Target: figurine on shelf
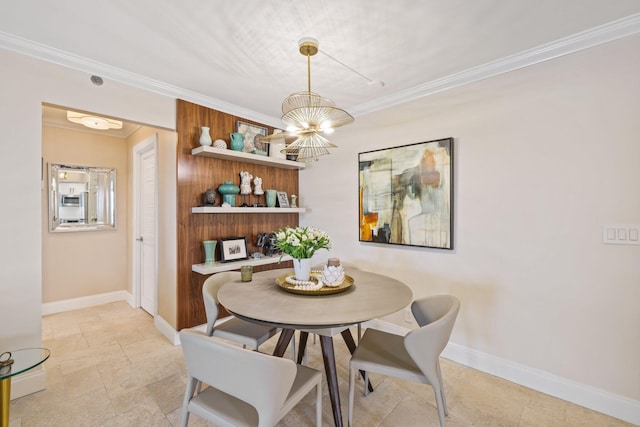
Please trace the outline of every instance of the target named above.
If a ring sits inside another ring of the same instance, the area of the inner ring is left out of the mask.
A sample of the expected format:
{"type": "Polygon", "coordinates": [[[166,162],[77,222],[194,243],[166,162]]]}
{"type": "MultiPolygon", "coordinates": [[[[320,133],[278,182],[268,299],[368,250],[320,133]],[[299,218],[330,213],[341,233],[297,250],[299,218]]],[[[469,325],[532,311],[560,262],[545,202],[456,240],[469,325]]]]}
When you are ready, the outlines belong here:
{"type": "Polygon", "coordinates": [[[281,250],[277,248],[276,243],[276,237],[275,233],[258,233],[256,246],[263,248],[265,256],[273,256],[281,253],[281,250]]]}
{"type": "Polygon", "coordinates": [[[297,208],[297,196],[295,195],[291,195],[291,200],[290,207],[293,208],[297,208]]]}
{"type": "Polygon", "coordinates": [[[244,195],[251,194],[251,179],[254,177],[247,171],[241,171],[240,173],[241,181],[240,190],[240,194],[244,195]]]}
{"type": "Polygon", "coordinates": [[[264,192],[262,188],[262,178],[256,176],[253,182],[254,184],[254,195],[258,195],[257,196],[264,194],[264,192]]]}
{"type": "Polygon", "coordinates": [[[241,171],[240,174],[241,180],[240,189],[240,193],[243,197],[243,203],[240,207],[247,207],[246,198],[247,195],[251,194],[251,179],[254,177],[247,171],[241,171]]]}
{"type": "Polygon", "coordinates": [[[264,194],[264,190],[262,188],[262,178],[256,176],[253,182],[254,184],[254,191],[253,193],[256,199],[256,203],[254,203],[253,207],[260,207],[264,206],[258,201],[260,201],[260,197],[264,194]]]}
{"type": "Polygon", "coordinates": [[[205,191],[204,196],[204,206],[214,206],[215,202],[216,193],[214,189],[210,188],[205,191]]]}

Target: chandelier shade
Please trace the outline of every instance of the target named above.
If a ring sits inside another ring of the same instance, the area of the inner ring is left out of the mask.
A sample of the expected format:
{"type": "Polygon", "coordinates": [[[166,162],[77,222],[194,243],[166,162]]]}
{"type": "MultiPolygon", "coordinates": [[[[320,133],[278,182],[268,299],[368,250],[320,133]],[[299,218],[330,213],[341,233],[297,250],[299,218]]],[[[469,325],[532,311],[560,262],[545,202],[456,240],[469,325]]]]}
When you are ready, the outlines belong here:
{"type": "Polygon", "coordinates": [[[333,101],[318,94],[311,92],[310,65],[310,57],[318,52],[318,44],[316,40],[310,39],[302,39],[299,44],[300,53],[307,56],[308,70],[308,90],[291,94],[282,102],[282,121],[287,127],[289,133],[298,137],[295,141],[287,145],[283,151],[287,154],[297,156],[297,161],[316,161],[319,156],[329,154],[329,149],[337,146],[326,139],[322,134],[326,135],[332,133],[334,129],[354,122],[354,118],[348,112],[335,106],[333,101]]]}

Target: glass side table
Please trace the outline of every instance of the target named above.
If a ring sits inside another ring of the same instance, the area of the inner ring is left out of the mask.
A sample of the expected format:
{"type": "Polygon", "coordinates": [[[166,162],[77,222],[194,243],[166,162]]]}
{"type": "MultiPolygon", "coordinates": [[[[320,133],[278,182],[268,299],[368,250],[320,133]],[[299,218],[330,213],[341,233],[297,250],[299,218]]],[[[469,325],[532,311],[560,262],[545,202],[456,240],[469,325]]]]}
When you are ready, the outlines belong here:
{"type": "MultiPolygon", "coordinates": [[[[13,359],[13,364],[6,366],[0,366],[0,427],[8,427],[9,423],[10,395],[11,391],[11,377],[18,375],[36,367],[41,364],[49,358],[51,353],[48,349],[42,348],[28,348],[9,352],[11,353],[10,359],[13,359]]],[[[0,361],[4,361],[8,358],[6,353],[3,354],[0,361]]]]}

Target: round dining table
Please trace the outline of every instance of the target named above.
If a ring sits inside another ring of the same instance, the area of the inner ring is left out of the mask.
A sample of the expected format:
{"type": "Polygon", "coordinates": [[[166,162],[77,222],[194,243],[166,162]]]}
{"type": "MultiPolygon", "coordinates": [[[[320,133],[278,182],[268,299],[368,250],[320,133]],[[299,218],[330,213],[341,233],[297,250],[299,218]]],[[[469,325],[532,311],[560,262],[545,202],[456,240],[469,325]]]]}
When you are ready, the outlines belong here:
{"type": "MultiPolygon", "coordinates": [[[[356,346],[348,326],[354,325],[391,314],[403,309],[412,301],[412,290],[404,283],[391,277],[361,270],[345,268],[345,274],[354,281],[351,286],[339,293],[317,295],[315,291],[304,294],[294,293],[279,286],[276,279],[293,270],[287,269],[270,270],[253,274],[252,282],[244,282],[240,280],[231,281],[222,286],[218,293],[219,303],[235,316],[251,322],[283,328],[273,354],[282,358],[295,330],[339,330],[352,354],[355,350],[356,346]]],[[[335,426],[342,426],[342,419],[333,345],[332,333],[319,334],[335,426]]],[[[302,360],[299,354],[298,361],[302,360]]]]}

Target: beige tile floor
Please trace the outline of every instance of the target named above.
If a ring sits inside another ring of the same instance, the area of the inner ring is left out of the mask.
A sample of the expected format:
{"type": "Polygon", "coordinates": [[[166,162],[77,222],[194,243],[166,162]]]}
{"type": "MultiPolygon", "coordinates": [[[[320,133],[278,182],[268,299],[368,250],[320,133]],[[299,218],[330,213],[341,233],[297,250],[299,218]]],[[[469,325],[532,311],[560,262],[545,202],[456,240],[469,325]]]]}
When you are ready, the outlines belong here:
{"type": "MultiPolygon", "coordinates": [[[[47,390],[14,400],[11,404],[10,427],[53,426],[179,426],[186,375],[180,347],[174,347],[154,328],[152,318],[140,309],[133,309],[123,301],[80,310],[43,317],[43,345],[52,351],[52,356],[45,364],[47,375],[47,390]]],[[[447,425],[451,427],[470,426],[630,426],[623,422],[443,359],[442,366],[449,411],[447,425]]],[[[371,374],[376,391],[364,398],[360,386],[356,394],[354,423],[358,426],[438,426],[438,420],[432,390],[427,386],[400,381],[371,374]]],[[[348,352],[341,338],[336,338],[335,346],[342,406],[345,424],[348,386],[348,352]]],[[[315,417],[313,396],[309,396],[281,421],[280,426],[313,426],[315,417]]],[[[312,344],[310,339],[308,350],[308,364],[321,370],[320,344],[312,344]]],[[[323,405],[323,425],[333,425],[330,405],[325,385],[323,405]]],[[[193,427],[210,425],[192,414],[189,425],[193,427]]],[[[275,337],[260,348],[268,353],[275,346],[275,337]]]]}

